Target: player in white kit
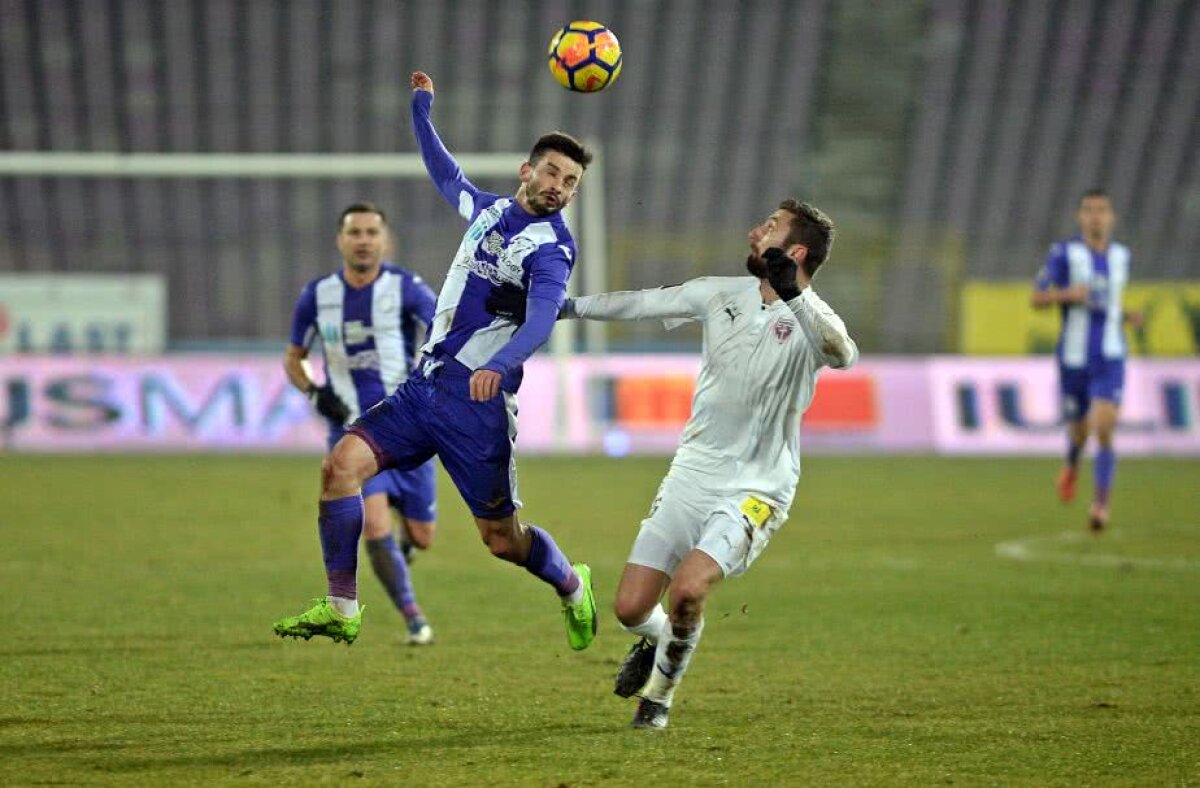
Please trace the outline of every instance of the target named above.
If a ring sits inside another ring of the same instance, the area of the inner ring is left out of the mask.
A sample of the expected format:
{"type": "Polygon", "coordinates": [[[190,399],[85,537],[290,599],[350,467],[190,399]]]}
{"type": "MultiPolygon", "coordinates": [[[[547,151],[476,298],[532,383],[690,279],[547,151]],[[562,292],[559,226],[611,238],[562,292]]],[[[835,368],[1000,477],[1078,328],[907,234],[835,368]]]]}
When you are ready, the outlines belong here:
{"type": "Polygon", "coordinates": [[[604,320],[659,318],[670,327],[693,319],[703,324],[703,356],[691,414],[673,461],[635,541],[616,594],[615,613],[626,629],[640,636],[617,674],[615,692],[624,697],[642,694],[633,727],[665,728],[673,696],[702,633],[704,602],[719,580],[745,572],[787,517],[800,473],[799,440],[800,418],[812,399],[818,374],[823,367],[849,368],[859,354],[840,317],[812,291],[809,281],[827,257],[834,235],[830,219],[808,203],[788,200],[749,233],[748,277],[704,277],[673,287],[587,296],[568,300],[562,316],[604,320]],[[670,615],[659,603],[669,589],[670,615]]]}

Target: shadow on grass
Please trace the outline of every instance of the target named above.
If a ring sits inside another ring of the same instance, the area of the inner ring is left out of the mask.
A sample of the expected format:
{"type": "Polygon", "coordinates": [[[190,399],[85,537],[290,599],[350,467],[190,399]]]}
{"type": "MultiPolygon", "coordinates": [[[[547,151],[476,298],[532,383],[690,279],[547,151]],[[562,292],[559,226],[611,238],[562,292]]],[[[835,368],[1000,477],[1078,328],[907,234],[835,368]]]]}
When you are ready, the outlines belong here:
{"type": "Polygon", "coordinates": [[[255,651],[271,649],[277,645],[275,639],[264,638],[251,641],[245,641],[233,643],[195,642],[180,638],[171,638],[166,645],[149,645],[141,643],[125,643],[115,642],[109,643],[52,647],[24,648],[0,648],[0,657],[55,656],[120,653],[168,653],[185,649],[189,653],[197,651],[255,651]]]}
{"type": "Polygon", "coordinates": [[[79,740],[77,741],[38,742],[24,744],[0,744],[0,756],[11,756],[15,757],[44,755],[50,753],[90,752],[125,749],[136,746],[128,742],[87,741],[79,740]]]}
{"type": "Polygon", "coordinates": [[[358,742],[296,747],[251,748],[205,754],[152,757],[127,757],[119,755],[111,758],[91,759],[86,764],[94,770],[113,772],[131,772],[192,767],[264,768],[282,766],[293,767],[298,766],[341,763],[363,757],[390,753],[407,754],[436,752],[440,749],[459,749],[491,748],[507,743],[520,743],[555,735],[575,740],[582,736],[624,736],[627,729],[607,725],[575,726],[565,727],[559,721],[515,730],[496,731],[493,727],[450,730],[442,735],[427,735],[358,742]]]}

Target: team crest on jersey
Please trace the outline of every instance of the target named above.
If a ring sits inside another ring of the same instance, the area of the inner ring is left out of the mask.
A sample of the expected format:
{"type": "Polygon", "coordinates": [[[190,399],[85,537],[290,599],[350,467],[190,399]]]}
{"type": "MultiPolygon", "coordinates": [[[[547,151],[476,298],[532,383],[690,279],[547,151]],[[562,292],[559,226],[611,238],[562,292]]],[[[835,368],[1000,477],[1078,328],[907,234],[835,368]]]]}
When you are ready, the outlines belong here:
{"type": "Polygon", "coordinates": [[[486,252],[494,256],[499,256],[503,246],[503,237],[499,232],[493,231],[486,238],[483,245],[486,252]]]}
{"type": "Polygon", "coordinates": [[[340,342],[340,332],[337,324],[329,323],[321,323],[319,331],[323,341],[328,344],[336,344],[340,342]]]}
{"type": "Polygon", "coordinates": [[[776,338],[781,344],[786,342],[793,333],[795,327],[795,323],[782,317],[774,323],[772,327],[773,332],[776,338]]]}

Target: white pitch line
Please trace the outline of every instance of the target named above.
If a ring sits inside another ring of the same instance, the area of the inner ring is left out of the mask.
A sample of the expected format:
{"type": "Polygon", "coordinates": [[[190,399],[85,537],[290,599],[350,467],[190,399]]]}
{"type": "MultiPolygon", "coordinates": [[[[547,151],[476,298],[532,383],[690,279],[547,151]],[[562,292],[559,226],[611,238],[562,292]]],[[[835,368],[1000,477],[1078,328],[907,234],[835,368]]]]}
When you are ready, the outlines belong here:
{"type": "MultiPolygon", "coordinates": [[[[1112,568],[1138,568],[1184,570],[1200,569],[1200,561],[1196,560],[1176,558],[1172,559],[1124,556],[1111,554],[1088,554],[1035,550],[1032,546],[1046,543],[1077,544],[1097,537],[1078,532],[1064,532],[1059,534],[1036,536],[1000,543],[995,546],[995,552],[999,557],[1028,562],[1040,561],[1112,568]]],[[[1111,531],[1097,538],[1111,538],[1111,531]]]]}

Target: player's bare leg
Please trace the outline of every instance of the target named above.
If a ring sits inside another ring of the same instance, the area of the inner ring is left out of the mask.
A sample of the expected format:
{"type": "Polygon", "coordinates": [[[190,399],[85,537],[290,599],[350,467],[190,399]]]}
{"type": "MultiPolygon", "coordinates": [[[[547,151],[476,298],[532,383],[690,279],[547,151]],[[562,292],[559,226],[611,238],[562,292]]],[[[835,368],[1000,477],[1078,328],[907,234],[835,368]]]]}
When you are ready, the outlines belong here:
{"type": "Polygon", "coordinates": [[[307,639],[319,634],[350,645],[357,638],[361,622],[361,611],[358,604],[356,579],[358,543],[363,528],[364,504],[361,495],[361,484],[376,473],[378,469],[374,454],[366,442],[351,432],[342,438],[323,462],[318,524],[328,583],[328,595],[302,614],[277,621],[273,630],[282,637],[301,637],[307,639]]]}
{"type": "Polygon", "coordinates": [[[395,539],[387,493],[380,492],[366,497],[364,501],[364,534],[367,553],[375,573],[399,612],[404,616],[408,633],[407,642],[412,645],[426,645],[433,642],[433,631],[417,602],[410,578],[407,561],[395,539]]]}
{"type": "Polygon", "coordinates": [[[414,520],[400,515],[399,519],[400,537],[400,548],[406,560],[411,564],[418,551],[424,551],[430,549],[436,532],[436,521],[414,520]]]}
{"type": "Polygon", "coordinates": [[[1095,484],[1093,501],[1089,513],[1089,526],[1092,532],[1099,533],[1107,527],[1109,519],[1109,497],[1115,471],[1116,460],[1113,444],[1113,438],[1119,414],[1119,408],[1114,401],[1103,399],[1094,399],[1089,412],[1089,418],[1092,430],[1096,435],[1098,446],[1094,467],[1095,484]]]}
{"type": "Polygon", "coordinates": [[[1066,460],[1060,471],[1057,481],[1057,491],[1059,499],[1064,503],[1069,503],[1075,499],[1079,459],[1088,439],[1088,420],[1084,418],[1068,422],[1068,446],[1066,460]]]}
{"type": "Polygon", "coordinates": [[[723,577],[723,570],[710,556],[699,550],[692,550],[680,563],[672,579],[668,593],[671,607],[668,630],[660,640],[656,650],[654,667],[631,725],[638,728],[662,728],[667,726],[668,716],[674,693],[686,670],[701,636],[704,624],[703,611],[711,590],[723,577]]]}
{"type": "Polygon", "coordinates": [[[598,623],[590,567],[583,563],[571,564],[548,532],[537,526],[522,524],[514,511],[506,517],[495,519],[476,517],[476,524],[482,540],[494,556],[523,567],[527,571],[555,588],[562,602],[569,643],[573,650],[584,650],[594,639],[598,623]]]}
{"type": "Polygon", "coordinates": [[[653,668],[655,651],[668,623],[668,617],[660,602],[670,582],[670,577],[662,571],[638,564],[626,563],[614,601],[614,613],[624,629],[641,637],[632,646],[621,664],[615,677],[614,693],[621,697],[630,697],[640,692],[645,685],[653,668]]]}

